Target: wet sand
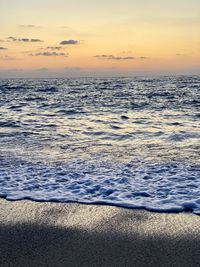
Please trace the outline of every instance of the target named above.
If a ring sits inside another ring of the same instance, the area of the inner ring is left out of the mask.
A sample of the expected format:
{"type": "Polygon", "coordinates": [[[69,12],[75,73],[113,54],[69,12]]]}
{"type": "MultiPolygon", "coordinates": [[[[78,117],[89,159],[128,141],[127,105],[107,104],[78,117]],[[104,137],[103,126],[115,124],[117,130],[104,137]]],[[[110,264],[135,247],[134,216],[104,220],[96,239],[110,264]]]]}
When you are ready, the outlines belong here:
{"type": "Polygon", "coordinates": [[[140,210],[133,210],[107,206],[73,204],[39,203],[28,201],[11,202],[0,198],[0,267],[19,267],[46,266],[50,267],[75,266],[85,266],[89,267],[104,266],[131,266],[135,267],[150,266],[181,266],[192,266],[190,267],[200,266],[200,216],[189,213],[179,213],[175,214],[161,213],[157,213],[140,210]]]}

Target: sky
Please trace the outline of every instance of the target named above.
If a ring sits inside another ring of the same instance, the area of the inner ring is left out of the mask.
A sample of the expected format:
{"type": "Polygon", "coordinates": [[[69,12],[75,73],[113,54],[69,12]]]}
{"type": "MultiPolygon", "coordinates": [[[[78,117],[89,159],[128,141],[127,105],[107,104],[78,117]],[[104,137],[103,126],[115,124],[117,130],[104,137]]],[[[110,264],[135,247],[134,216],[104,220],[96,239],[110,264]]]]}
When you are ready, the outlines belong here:
{"type": "Polygon", "coordinates": [[[0,78],[19,77],[53,78],[57,77],[112,76],[155,75],[200,74],[200,0],[194,0],[87,0],[0,0],[0,78]]]}

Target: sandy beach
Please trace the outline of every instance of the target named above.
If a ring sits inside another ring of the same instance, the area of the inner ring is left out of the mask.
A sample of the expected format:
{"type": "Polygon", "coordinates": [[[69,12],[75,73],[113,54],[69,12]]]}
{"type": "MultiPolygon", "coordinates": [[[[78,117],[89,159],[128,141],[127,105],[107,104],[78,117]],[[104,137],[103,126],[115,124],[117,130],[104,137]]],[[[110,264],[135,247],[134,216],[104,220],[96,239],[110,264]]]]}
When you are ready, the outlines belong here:
{"type": "Polygon", "coordinates": [[[0,266],[3,267],[13,266],[17,267],[26,266],[94,266],[141,266],[199,266],[200,262],[200,217],[189,213],[179,213],[175,214],[157,213],[140,210],[133,210],[107,206],[73,204],[39,203],[28,201],[11,202],[1,198],[0,203],[1,207],[0,212],[0,266]]]}

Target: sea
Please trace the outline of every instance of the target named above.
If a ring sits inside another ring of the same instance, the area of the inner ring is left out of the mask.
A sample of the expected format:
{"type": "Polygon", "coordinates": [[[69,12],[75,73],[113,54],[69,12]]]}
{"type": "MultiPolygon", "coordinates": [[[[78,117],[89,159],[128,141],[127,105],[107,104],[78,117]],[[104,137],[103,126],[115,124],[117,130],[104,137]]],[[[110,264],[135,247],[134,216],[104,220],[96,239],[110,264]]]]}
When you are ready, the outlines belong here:
{"type": "Polygon", "coordinates": [[[128,208],[139,208],[161,212],[171,212],[188,211],[200,215],[200,76],[166,76],[162,77],[75,78],[61,79],[0,79],[0,197],[11,201],[26,199],[37,201],[61,202],[66,203],[71,202],[112,205],[128,208]]]}

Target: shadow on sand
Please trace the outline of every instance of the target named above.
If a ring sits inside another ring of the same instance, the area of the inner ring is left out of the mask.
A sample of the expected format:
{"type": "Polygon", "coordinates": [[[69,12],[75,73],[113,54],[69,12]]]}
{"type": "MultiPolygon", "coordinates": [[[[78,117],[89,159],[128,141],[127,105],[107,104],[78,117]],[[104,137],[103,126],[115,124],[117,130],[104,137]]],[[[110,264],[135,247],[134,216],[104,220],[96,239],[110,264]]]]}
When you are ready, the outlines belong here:
{"type": "Polygon", "coordinates": [[[123,231],[119,233],[115,232],[95,231],[90,232],[85,230],[51,226],[40,224],[18,223],[14,225],[6,225],[0,224],[0,267],[19,267],[46,266],[50,267],[83,266],[91,267],[102,266],[131,266],[135,267],[152,266],[181,266],[179,267],[188,266],[200,266],[200,241],[198,238],[194,239],[188,236],[182,237],[163,237],[143,235],[142,236],[137,233],[132,233],[128,236],[123,234],[123,231]]]}

